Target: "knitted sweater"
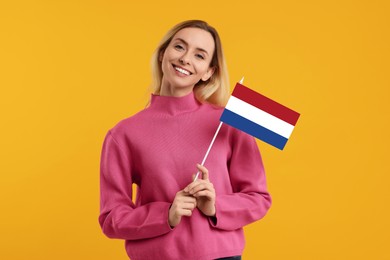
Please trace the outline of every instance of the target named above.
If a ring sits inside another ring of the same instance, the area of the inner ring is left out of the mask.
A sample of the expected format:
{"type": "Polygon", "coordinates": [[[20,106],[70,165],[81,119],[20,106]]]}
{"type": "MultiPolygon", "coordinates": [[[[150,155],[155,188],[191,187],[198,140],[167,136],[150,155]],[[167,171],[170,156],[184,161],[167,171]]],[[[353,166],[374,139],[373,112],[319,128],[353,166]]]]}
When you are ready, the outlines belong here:
{"type": "Polygon", "coordinates": [[[223,109],[212,105],[199,103],[192,93],[183,97],[169,97],[152,95],[150,106],[135,115],[120,122],[107,133],[103,145],[101,157],[101,207],[99,222],[105,235],[111,238],[124,239],[127,253],[132,260],[143,259],[193,259],[206,260],[242,254],[245,242],[242,227],[263,217],[271,206],[271,199],[266,187],[266,181],[261,157],[254,138],[227,125],[223,125],[208,156],[205,165],[209,172],[209,177],[214,186],[216,194],[216,216],[212,218],[206,216],[195,207],[191,217],[183,217],[179,225],[172,229],[168,223],[168,212],[176,193],[188,185],[192,180],[192,175],[197,171],[196,164],[201,162],[219,123],[219,119],[223,109]],[[134,204],[132,200],[132,183],[137,184],[137,195],[134,204]]]}

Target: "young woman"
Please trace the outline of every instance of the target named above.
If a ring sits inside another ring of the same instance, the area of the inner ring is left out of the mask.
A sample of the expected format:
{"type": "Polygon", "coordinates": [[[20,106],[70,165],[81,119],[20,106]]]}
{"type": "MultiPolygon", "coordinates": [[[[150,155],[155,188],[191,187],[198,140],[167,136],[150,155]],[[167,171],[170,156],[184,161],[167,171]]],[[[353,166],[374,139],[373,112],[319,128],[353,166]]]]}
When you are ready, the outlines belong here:
{"type": "Polygon", "coordinates": [[[162,40],[152,58],[153,86],[154,90],[148,107],[135,115],[120,122],[107,133],[104,141],[101,158],[101,209],[99,221],[103,231],[108,237],[126,240],[126,250],[131,260],[144,259],[240,259],[244,246],[243,226],[260,219],[265,215],[271,204],[271,199],[266,187],[266,181],[261,157],[254,139],[250,135],[223,124],[204,166],[195,163],[201,161],[219,124],[219,119],[228,96],[227,73],[220,40],[216,30],[203,21],[193,20],[180,23],[171,29],[162,40]],[[132,186],[135,182],[137,186],[137,197],[134,204],[132,200],[132,186]],[[195,171],[201,171],[201,178],[193,181],[195,171]]]}

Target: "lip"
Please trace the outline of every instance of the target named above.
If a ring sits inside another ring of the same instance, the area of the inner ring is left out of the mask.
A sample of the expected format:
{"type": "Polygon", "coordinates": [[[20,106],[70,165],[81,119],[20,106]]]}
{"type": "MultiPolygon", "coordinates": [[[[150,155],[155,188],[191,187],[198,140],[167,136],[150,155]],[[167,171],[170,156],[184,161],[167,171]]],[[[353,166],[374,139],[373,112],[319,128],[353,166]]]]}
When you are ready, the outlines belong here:
{"type": "MultiPolygon", "coordinates": [[[[175,64],[172,64],[173,67],[175,71],[178,71],[174,68],[179,68],[183,70],[188,72],[190,74],[186,76],[189,76],[193,74],[193,73],[187,69],[184,68],[175,64]]],[[[185,74],[184,74],[182,75],[187,75],[185,74]]]]}

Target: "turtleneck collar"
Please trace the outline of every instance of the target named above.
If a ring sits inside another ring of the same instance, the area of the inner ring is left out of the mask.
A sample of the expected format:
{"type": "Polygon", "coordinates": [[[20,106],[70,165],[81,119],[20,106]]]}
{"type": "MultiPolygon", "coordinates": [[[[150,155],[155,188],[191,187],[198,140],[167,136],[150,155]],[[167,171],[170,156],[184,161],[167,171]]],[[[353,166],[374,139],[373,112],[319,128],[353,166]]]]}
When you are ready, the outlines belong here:
{"type": "Polygon", "coordinates": [[[196,110],[202,104],[198,101],[197,101],[193,92],[185,96],[179,97],[167,96],[163,96],[152,94],[151,99],[150,108],[165,114],[168,114],[173,116],[178,115],[196,110]]]}

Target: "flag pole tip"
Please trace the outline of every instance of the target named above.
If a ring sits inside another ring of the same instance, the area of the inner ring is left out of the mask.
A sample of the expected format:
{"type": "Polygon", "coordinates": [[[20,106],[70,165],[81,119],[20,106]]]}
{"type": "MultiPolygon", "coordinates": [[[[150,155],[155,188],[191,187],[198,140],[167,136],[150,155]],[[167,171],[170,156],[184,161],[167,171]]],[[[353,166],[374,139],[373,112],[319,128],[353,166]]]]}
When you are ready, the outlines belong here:
{"type": "Polygon", "coordinates": [[[242,79],[238,82],[241,84],[243,84],[244,78],[243,76],[242,79]]]}

